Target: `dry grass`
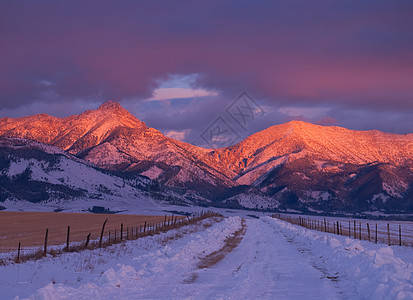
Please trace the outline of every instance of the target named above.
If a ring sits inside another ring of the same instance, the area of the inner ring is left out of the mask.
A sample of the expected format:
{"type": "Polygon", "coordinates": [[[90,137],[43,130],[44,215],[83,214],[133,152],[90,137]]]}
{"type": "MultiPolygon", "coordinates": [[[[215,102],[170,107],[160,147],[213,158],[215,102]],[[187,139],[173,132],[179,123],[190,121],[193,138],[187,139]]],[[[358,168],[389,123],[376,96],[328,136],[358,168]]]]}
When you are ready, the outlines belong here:
{"type": "Polygon", "coordinates": [[[200,276],[196,273],[192,273],[188,278],[184,279],[183,283],[186,284],[191,284],[195,282],[199,277],[200,276]]]}
{"type": "Polygon", "coordinates": [[[88,234],[91,233],[91,240],[99,238],[103,222],[107,217],[108,221],[105,228],[105,236],[110,229],[113,233],[116,228],[119,232],[120,224],[123,223],[125,228],[143,225],[147,221],[148,223],[163,222],[164,216],[121,215],[109,214],[69,213],[30,212],[0,212],[0,252],[9,252],[17,249],[19,241],[22,247],[42,247],[44,243],[45,231],[48,227],[48,245],[61,245],[66,244],[67,226],[70,226],[70,242],[76,242],[85,241],[88,234]]]}
{"type": "Polygon", "coordinates": [[[244,219],[242,221],[242,226],[239,230],[235,232],[233,236],[226,239],[224,246],[220,249],[212,253],[201,259],[197,267],[201,269],[210,267],[216,264],[222,260],[227,254],[231,252],[239,245],[243,238],[245,234],[246,230],[246,223],[244,219]]]}

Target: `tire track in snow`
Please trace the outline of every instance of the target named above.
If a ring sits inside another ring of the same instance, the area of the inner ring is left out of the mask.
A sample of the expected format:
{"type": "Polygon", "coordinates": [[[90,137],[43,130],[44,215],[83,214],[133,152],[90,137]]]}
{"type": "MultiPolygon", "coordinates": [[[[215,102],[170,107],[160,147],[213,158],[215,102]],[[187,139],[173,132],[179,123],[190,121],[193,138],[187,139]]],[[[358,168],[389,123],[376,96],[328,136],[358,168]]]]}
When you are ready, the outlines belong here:
{"type": "Polygon", "coordinates": [[[295,249],[308,259],[312,267],[319,271],[321,274],[321,279],[325,278],[330,280],[340,296],[344,294],[340,288],[338,284],[340,280],[340,276],[339,272],[331,272],[325,265],[323,256],[316,256],[309,247],[305,247],[305,246],[296,242],[295,239],[290,236],[288,236],[284,233],[274,228],[271,224],[264,220],[268,225],[272,227],[274,231],[283,236],[287,242],[291,244],[295,249]]]}
{"type": "Polygon", "coordinates": [[[222,260],[239,245],[243,238],[247,229],[245,219],[242,219],[242,226],[239,230],[235,232],[233,236],[227,238],[223,247],[216,251],[201,259],[198,265],[199,269],[209,268],[222,260]]]}
{"type": "MultiPolygon", "coordinates": [[[[246,224],[245,219],[242,219],[241,224],[241,228],[235,232],[233,236],[226,238],[224,242],[225,244],[218,250],[200,259],[196,269],[201,269],[210,268],[222,260],[239,245],[243,238],[245,234],[247,228],[246,224]]],[[[184,283],[189,284],[193,284],[199,277],[197,272],[192,272],[184,281],[184,283]]]]}
{"type": "Polygon", "coordinates": [[[270,225],[262,220],[247,220],[247,231],[239,246],[226,256],[223,260],[213,267],[199,271],[197,280],[190,288],[193,292],[190,299],[340,299],[341,297],[330,280],[326,279],[321,272],[313,267],[310,259],[305,254],[301,253],[270,225]]]}

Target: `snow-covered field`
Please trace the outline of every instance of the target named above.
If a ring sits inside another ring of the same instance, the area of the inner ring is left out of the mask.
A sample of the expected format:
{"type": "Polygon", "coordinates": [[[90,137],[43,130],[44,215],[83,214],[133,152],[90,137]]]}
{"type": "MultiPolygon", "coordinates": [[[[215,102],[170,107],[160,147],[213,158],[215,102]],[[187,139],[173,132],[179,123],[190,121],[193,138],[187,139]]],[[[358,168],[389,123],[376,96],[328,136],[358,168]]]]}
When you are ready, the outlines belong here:
{"type": "Polygon", "coordinates": [[[329,231],[333,232],[335,222],[339,221],[341,225],[342,234],[348,236],[350,232],[350,237],[354,238],[354,220],[356,223],[356,235],[358,240],[359,238],[361,228],[362,239],[367,240],[368,238],[368,229],[367,224],[369,224],[370,232],[370,240],[374,242],[375,238],[376,224],[378,233],[377,235],[378,243],[388,244],[388,239],[387,224],[389,224],[390,239],[392,245],[399,245],[399,228],[401,235],[401,241],[403,245],[409,246],[413,246],[413,222],[409,221],[401,221],[375,220],[351,218],[338,217],[326,216],[328,217],[319,216],[297,215],[285,215],[297,219],[300,217],[314,222],[318,222],[318,228],[324,231],[324,218],[329,226],[329,231]]]}
{"type": "Polygon", "coordinates": [[[246,219],[247,230],[240,244],[220,261],[205,268],[198,267],[204,258],[222,248],[227,238],[233,236],[242,226],[242,219],[236,215],[217,222],[205,219],[200,225],[191,225],[154,236],[127,242],[102,249],[77,253],[66,253],[58,257],[0,267],[0,287],[2,299],[24,298],[39,299],[413,299],[413,249],[408,247],[388,246],[310,230],[268,217],[246,219]]]}

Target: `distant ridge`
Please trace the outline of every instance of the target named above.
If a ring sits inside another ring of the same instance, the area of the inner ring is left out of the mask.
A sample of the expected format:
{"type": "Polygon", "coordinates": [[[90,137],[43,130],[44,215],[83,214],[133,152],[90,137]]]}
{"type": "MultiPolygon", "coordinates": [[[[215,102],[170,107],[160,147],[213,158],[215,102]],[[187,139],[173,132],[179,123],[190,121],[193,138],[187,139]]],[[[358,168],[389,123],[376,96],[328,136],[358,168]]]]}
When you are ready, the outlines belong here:
{"type": "Polygon", "coordinates": [[[205,149],[169,138],[157,130],[148,127],[116,102],[108,100],[96,109],[65,118],[57,118],[43,114],[16,119],[8,118],[0,119],[0,137],[16,137],[33,140],[60,148],[105,169],[141,174],[169,187],[180,188],[185,193],[193,193],[194,197],[203,197],[215,205],[236,206],[262,209],[283,207],[303,210],[310,209],[315,211],[338,210],[368,210],[405,211],[413,207],[413,148],[413,134],[402,135],[371,131],[357,131],[335,126],[324,126],[298,121],[273,126],[250,136],[236,145],[219,149],[205,149]]]}

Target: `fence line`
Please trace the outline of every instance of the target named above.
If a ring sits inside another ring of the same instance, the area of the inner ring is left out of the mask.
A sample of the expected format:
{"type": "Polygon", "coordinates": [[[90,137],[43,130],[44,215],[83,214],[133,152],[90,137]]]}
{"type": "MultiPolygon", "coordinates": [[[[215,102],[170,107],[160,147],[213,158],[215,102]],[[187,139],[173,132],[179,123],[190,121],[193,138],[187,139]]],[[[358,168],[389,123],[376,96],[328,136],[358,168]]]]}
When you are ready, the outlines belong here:
{"type": "MultiPolygon", "coordinates": [[[[98,239],[91,241],[91,232],[86,237],[86,241],[77,241],[70,244],[70,225],[67,229],[66,244],[63,248],[57,249],[59,246],[48,247],[48,240],[49,228],[46,229],[42,248],[37,250],[33,250],[36,246],[23,249],[24,245],[21,241],[16,246],[17,254],[11,260],[17,263],[23,262],[29,260],[35,260],[44,257],[48,254],[55,256],[64,252],[76,252],[88,249],[104,248],[114,244],[118,244],[127,240],[135,240],[143,237],[150,236],[164,232],[187,225],[192,224],[203,219],[220,215],[211,211],[203,211],[200,213],[194,214],[191,216],[177,216],[173,215],[169,216],[165,215],[163,221],[150,223],[145,220],[144,225],[134,226],[124,228],[124,224],[122,222],[119,228],[112,229],[107,231],[105,237],[105,226],[108,220],[107,218],[102,225],[99,241],[98,239]]],[[[0,264],[6,264],[6,259],[0,259],[0,264]]]]}
{"type": "Polygon", "coordinates": [[[381,243],[389,245],[408,246],[413,247],[413,231],[411,227],[405,226],[405,229],[399,224],[395,224],[391,227],[389,222],[385,227],[379,226],[384,223],[350,220],[347,221],[343,220],[315,219],[308,217],[295,216],[280,214],[273,214],[272,217],[312,230],[313,230],[341,235],[360,240],[365,240],[376,243],[381,243]],[[373,227],[369,226],[374,223],[373,227]]]}

